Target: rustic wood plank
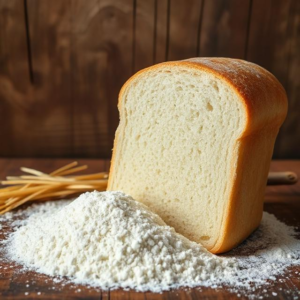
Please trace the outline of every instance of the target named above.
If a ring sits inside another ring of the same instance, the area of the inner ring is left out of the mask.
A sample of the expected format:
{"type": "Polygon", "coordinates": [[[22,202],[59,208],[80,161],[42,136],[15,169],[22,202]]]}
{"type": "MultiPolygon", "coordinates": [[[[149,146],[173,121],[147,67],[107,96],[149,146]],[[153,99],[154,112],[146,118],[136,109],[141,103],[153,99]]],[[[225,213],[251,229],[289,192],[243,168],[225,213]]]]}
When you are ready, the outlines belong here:
{"type": "MultiPolygon", "coordinates": [[[[108,292],[97,289],[84,286],[69,284],[63,286],[59,283],[53,281],[51,277],[33,272],[19,273],[17,267],[11,268],[9,263],[6,264],[1,261],[0,266],[2,266],[0,274],[0,291],[1,299],[92,299],[149,299],[157,300],[165,299],[246,299],[224,289],[199,288],[174,290],[160,294],[154,294],[149,292],[143,293],[139,293],[132,291],[117,290],[108,292]]],[[[293,186],[277,186],[267,187],[265,208],[268,212],[273,213],[281,220],[290,225],[296,226],[300,226],[299,211],[300,213],[300,181],[293,186]],[[292,197],[298,197],[298,201],[288,201],[292,197]]],[[[0,177],[3,178],[7,175],[18,175],[20,166],[27,166],[49,172],[72,161],[69,159],[0,159],[0,177]]],[[[256,297],[273,298],[276,292],[276,298],[281,299],[293,299],[299,295],[300,283],[300,277],[294,272],[300,272],[300,267],[293,267],[293,277],[287,281],[284,277],[279,278],[275,286],[265,286],[255,292],[256,297]]],[[[300,161],[273,161],[271,164],[271,171],[293,171],[300,174],[300,161]]],[[[81,159],[77,161],[81,164],[88,164],[90,167],[88,171],[97,172],[107,170],[109,161],[88,159],[81,159]]],[[[3,232],[0,231],[0,238],[3,238],[3,232]]]]}
{"type": "Polygon", "coordinates": [[[195,299],[194,297],[191,289],[180,289],[176,291],[174,291],[176,290],[172,291],[171,292],[172,297],[175,297],[175,299],[186,300],[191,300],[195,299]]]}
{"type": "Polygon", "coordinates": [[[300,158],[300,145],[299,141],[300,131],[300,103],[299,99],[300,95],[300,77],[299,73],[300,67],[300,34],[299,36],[300,28],[300,24],[299,20],[300,12],[300,2],[296,0],[292,0],[290,7],[287,31],[287,41],[288,45],[287,56],[287,73],[284,79],[289,101],[289,109],[288,116],[282,127],[280,134],[279,139],[275,153],[277,157],[284,158],[300,158]]]}
{"type": "Polygon", "coordinates": [[[169,15],[170,13],[169,19],[170,18],[168,43],[166,51],[166,60],[176,60],[185,59],[197,56],[197,47],[198,25],[200,21],[202,0],[201,1],[197,0],[178,0],[174,1],[170,0],[169,15]]]}
{"type": "MultiPolygon", "coordinates": [[[[118,114],[116,106],[118,92],[124,82],[130,77],[132,28],[132,1],[126,1],[115,2],[115,9],[111,6],[109,1],[98,1],[94,2],[76,1],[71,2],[59,1],[42,1],[28,0],[28,14],[34,85],[30,85],[28,79],[23,92],[13,91],[12,83],[4,76],[0,78],[0,83],[3,87],[4,99],[13,103],[1,102],[0,112],[5,118],[2,132],[8,141],[0,150],[4,155],[41,156],[93,156],[110,157],[113,137],[118,121],[118,114]],[[101,39],[93,39],[100,34],[101,39]],[[86,31],[79,30],[86,27],[86,31]]],[[[26,42],[26,37],[23,5],[18,8],[18,17],[22,23],[24,34],[24,42],[26,42]]],[[[20,67],[25,63],[27,78],[29,73],[26,50],[15,45],[14,49],[26,55],[20,67]]],[[[13,13],[7,14],[11,6],[5,5],[2,10],[5,15],[11,17],[13,13]]],[[[12,67],[12,71],[16,74],[22,75],[21,69],[12,67]]],[[[9,49],[9,43],[6,48],[1,48],[4,55],[9,49]]],[[[22,38],[9,40],[21,42],[22,38]]],[[[22,80],[16,78],[16,85],[22,80]]],[[[18,60],[14,56],[13,63],[18,60]]],[[[3,34],[7,34],[4,29],[3,34]]]]}
{"type": "Polygon", "coordinates": [[[170,4],[170,0],[155,0],[155,35],[154,44],[155,42],[154,49],[154,63],[160,63],[165,61],[166,59],[166,54],[168,27],[168,8],[170,4]]]}
{"type": "Polygon", "coordinates": [[[72,91],[73,102],[74,144],[74,156],[103,157],[109,158],[111,154],[112,143],[119,118],[117,107],[118,95],[120,88],[131,75],[132,57],[132,1],[89,1],[75,0],[71,2],[72,16],[72,91]]]}
{"type": "Polygon", "coordinates": [[[130,294],[127,292],[121,289],[116,289],[118,290],[113,290],[109,292],[109,299],[120,300],[129,300],[130,298],[130,294]]]}
{"type": "Polygon", "coordinates": [[[144,293],[145,299],[146,300],[163,300],[172,299],[168,297],[168,292],[159,293],[155,293],[148,292],[144,293]]]}
{"type": "Polygon", "coordinates": [[[99,11],[99,1],[91,1],[87,2],[79,1],[71,1],[71,13],[72,17],[71,24],[71,41],[72,45],[71,60],[72,73],[71,75],[72,89],[71,89],[73,104],[72,116],[73,120],[73,154],[76,156],[97,156],[97,154],[104,156],[108,156],[108,146],[109,142],[108,131],[108,108],[107,93],[105,85],[105,80],[107,65],[107,50],[98,37],[102,37],[103,29],[98,32],[99,23],[94,21],[100,18],[99,11]]]}
{"type": "Polygon", "coordinates": [[[286,79],[289,44],[287,37],[288,30],[289,16],[292,0],[283,1],[279,0],[274,1],[270,0],[262,1],[257,1],[253,0],[249,32],[247,53],[245,58],[262,66],[270,71],[284,84],[286,79]]]}
{"type": "Polygon", "coordinates": [[[66,299],[99,300],[101,295],[100,289],[94,288],[88,288],[87,286],[79,285],[75,285],[70,283],[64,282],[65,285],[55,282],[51,277],[41,274],[34,272],[28,272],[24,273],[20,272],[15,272],[11,279],[9,289],[1,294],[7,299],[26,299],[66,299]]]}
{"type": "Polygon", "coordinates": [[[145,293],[142,292],[128,291],[129,299],[140,300],[146,300],[145,293]]]}
{"type": "MultiPolygon", "coordinates": [[[[9,290],[10,286],[10,281],[13,276],[14,272],[13,268],[9,268],[10,263],[3,261],[0,259],[0,295],[5,291],[9,290]]],[[[8,159],[0,159],[0,177],[1,179],[6,177],[9,171],[10,173],[12,166],[12,161],[8,159]]],[[[3,226],[4,230],[0,230],[0,241],[5,239],[6,235],[4,234],[9,230],[7,227],[3,226]]],[[[0,247],[0,251],[1,253],[1,249],[0,247]]]]}
{"type": "Polygon", "coordinates": [[[104,300],[110,300],[110,296],[109,291],[101,291],[101,298],[99,299],[104,300]]]}
{"type": "MultiPolygon", "coordinates": [[[[272,1],[273,0],[259,1],[253,0],[251,15],[251,21],[249,30],[248,45],[245,58],[250,61],[258,64],[265,68],[275,75],[286,89],[287,85],[286,79],[288,75],[289,56],[291,35],[292,31],[289,24],[291,20],[291,13],[293,0],[288,0],[284,1],[280,0],[272,1]]],[[[276,142],[274,153],[274,157],[277,158],[281,156],[280,151],[281,145],[286,144],[284,135],[280,132],[276,142]]],[[[290,127],[289,115],[285,124],[285,128],[290,127]]],[[[297,146],[293,144],[288,146],[292,149],[297,146]]],[[[294,150],[290,150],[294,153],[294,150]]]]}
{"type": "Polygon", "coordinates": [[[31,87],[27,48],[24,6],[24,2],[17,0],[0,0],[0,90],[0,117],[1,121],[0,140],[1,138],[0,156],[14,156],[19,150],[19,146],[26,142],[22,135],[24,129],[22,127],[26,120],[20,117],[20,112],[25,109],[27,99],[25,95],[30,91],[31,87]]]}
{"type": "Polygon", "coordinates": [[[215,299],[236,299],[236,298],[244,300],[243,299],[247,300],[246,299],[248,298],[240,295],[238,297],[236,293],[233,293],[223,289],[200,288],[199,288],[194,288],[196,289],[192,289],[190,293],[191,299],[209,299],[213,293],[215,299]]]}
{"type": "Polygon", "coordinates": [[[19,113],[18,118],[22,121],[18,125],[20,129],[22,137],[18,155],[22,153],[25,156],[38,156],[49,155],[47,156],[67,155],[71,154],[72,142],[70,87],[70,12],[68,2],[62,1],[47,1],[27,0],[27,5],[30,39],[30,43],[32,59],[33,79],[31,90],[27,92],[23,108],[19,113]]]}
{"type": "Polygon", "coordinates": [[[238,58],[244,58],[247,37],[248,21],[249,16],[250,0],[235,0],[225,1],[214,0],[210,1],[205,1],[203,7],[203,14],[201,27],[200,36],[199,56],[216,56],[238,58]]]}
{"type": "Polygon", "coordinates": [[[197,55],[204,56],[224,56],[246,58],[259,64],[270,70],[284,85],[288,93],[290,107],[288,117],[281,131],[275,147],[274,157],[300,157],[300,144],[298,138],[300,130],[299,111],[300,78],[299,74],[300,64],[299,24],[300,5],[298,0],[242,0],[213,0],[209,1],[201,0],[178,1],[170,0],[127,0],[123,1],[95,0],[46,1],[30,0],[0,0],[0,108],[1,128],[0,137],[5,140],[0,149],[0,156],[67,156],[110,157],[113,137],[118,121],[118,113],[116,107],[118,93],[121,86],[132,73],[153,63],[176,59],[181,59],[197,55]],[[25,16],[27,6],[27,23],[25,16]]]}
{"type": "Polygon", "coordinates": [[[156,11],[155,13],[156,5],[155,0],[145,1],[141,0],[137,0],[136,3],[134,34],[134,45],[133,70],[134,73],[142,69],[154,64],[154,54],[156,33],[155,31],[156,11]]]}

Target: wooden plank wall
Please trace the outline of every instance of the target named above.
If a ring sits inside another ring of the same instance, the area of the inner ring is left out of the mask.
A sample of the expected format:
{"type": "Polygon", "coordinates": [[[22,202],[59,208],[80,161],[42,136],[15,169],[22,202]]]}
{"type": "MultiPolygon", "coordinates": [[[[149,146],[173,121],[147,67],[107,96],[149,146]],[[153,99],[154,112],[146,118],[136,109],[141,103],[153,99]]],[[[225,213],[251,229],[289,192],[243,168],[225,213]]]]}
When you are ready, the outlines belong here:
{"type": "Polygon", "coordinates": [[[117,97],[122,84],[135,72],[150,65],[164,61],[181,59],[198,56],[219,56],[241,58],[257,63],[274,73],[287,90],[290,105],[288,117],[279,135],[274,154],[274,158],[300,158],[300,1],[296,0],[88,0],[0,0],[0,136],[1,140],[0,157],[110,157],[114,133],[118,122],[117,97]]]}

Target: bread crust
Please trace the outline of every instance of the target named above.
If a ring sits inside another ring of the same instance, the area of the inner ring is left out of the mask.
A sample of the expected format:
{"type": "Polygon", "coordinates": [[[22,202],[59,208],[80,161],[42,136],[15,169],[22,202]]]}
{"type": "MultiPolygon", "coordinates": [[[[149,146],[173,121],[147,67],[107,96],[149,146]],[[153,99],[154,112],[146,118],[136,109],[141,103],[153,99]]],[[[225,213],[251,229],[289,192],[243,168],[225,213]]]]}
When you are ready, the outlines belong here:
{"type": "MultiPolygon", "coordinates": [[[[184,66],[191,69],[199,70],[209,73],[225,82],[239,97],[244,109],[246,118],[245,127],[237,141],[236,147],[237,155],[237,161],[231,163],[231,177],[228,181],[231,186],[231,195],[224,212],[221,227],[221,231],[214,246],[207,249],[213,253],[220,253],[228,251],[241,242],[258,226],[261,220],[264,194],[270,162],[277,133],[287,114],[287,97],[284,89],[277,79],[269,72],[258,65],[241,60],[226,58],[192,58],[187,60],[161,63],[142,70],[133,75],[124,85],[119,94],[118,109],[122,111],[122,99],[127,88],[140,76],[150,72],[174,66],[184,66]],[[251,194],[251,185],[255,186],[255,194],[251,194]],[[255,171],[258,167],[260,171],[259,176],[255,171]],[[248,195],[245,195],[245,191],[249,191],[248,195]]],[[[115,137],[108,182],[108,190],[111,189],[116,156],[116,151],[119,135],[120,126],[115,137]]]]}

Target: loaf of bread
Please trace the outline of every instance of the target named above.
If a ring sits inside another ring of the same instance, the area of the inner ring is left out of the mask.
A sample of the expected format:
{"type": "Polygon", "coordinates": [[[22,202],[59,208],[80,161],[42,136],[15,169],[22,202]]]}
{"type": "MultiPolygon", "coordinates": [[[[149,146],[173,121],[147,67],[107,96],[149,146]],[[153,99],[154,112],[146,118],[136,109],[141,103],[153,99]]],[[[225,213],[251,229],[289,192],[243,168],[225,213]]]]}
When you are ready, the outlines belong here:
{"type": "Polygon", "coordinates": [[[258,65],[241,60],[225,58],[193,58],[188,60],[162,63],[140,71],[128,80],[120,91],[119,100],[120,123],[116,133],[109,177],[108,190],[121,190],[147,205],[178,232],[192,240],[202,244],[213,253],[220,253],[230,250],[241,242],[258,227],[262,216],[264,194],[270,162],[276,137],[287,112],[287,100],[285,90],[273,75],[258,65]]]}

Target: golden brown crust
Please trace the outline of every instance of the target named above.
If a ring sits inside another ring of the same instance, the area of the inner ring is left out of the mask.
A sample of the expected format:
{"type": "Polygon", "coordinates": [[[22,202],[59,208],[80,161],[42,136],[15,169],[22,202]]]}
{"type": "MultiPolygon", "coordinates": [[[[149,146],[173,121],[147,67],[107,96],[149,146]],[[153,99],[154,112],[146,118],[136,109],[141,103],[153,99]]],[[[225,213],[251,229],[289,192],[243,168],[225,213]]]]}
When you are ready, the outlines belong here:
{"type": "Polygon", "coordinates": [[[238,59],[220,58],[195,58],[184,61],[191,63],[196,63],[201,68],[205,68],[219,78],[224,79],[240,96],[240,98],[244,105],[247,113],[248,120],[252,120],[248,124],[247,128],[243,135],[249,134],[255,130],[260,129],[268,123],[271,122],[275,125],[280,126],[285,118],[287,111],[287,97],[284,89],[277,79],[269,72],[263,68],[253,63],[238,59]]]}
{"type": "MultiPolygon", "coordinates": [[[[225,58],[193,58],[188,60],[162,63],[145,69],[138,72],[125,83],[120,92],[118,107],[121,112],[123,94],[133,81],[143,74],[160,69],[175,66],[182,66],[207,72],[223,80],[239,95],[244,107],[246,115],[245,128],[236,144],[236,155],[237,161],[232,162],[231,178],[228,183],[232,185],[231,196],[225,209],[223,216],[220,235],[213,247],[208,250],[214,253],[219,253],[230,250],[248,236],[259,224],[261,219],[264,190],[275,140],[279,129],[287,113],[287,99],[286,94],[282,86],[272,74],[257,65],[241,60],[225,58]]],[[[115,166],[115,150],[113,153],[108,184],[108,190],[112,185],[112,176],[115,166]]],[[[114,143],[114,149],[116,149],[119,131],[117,131],[114,143]]]]}

